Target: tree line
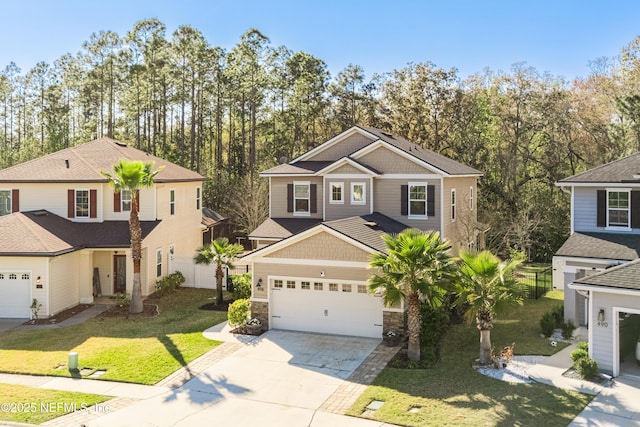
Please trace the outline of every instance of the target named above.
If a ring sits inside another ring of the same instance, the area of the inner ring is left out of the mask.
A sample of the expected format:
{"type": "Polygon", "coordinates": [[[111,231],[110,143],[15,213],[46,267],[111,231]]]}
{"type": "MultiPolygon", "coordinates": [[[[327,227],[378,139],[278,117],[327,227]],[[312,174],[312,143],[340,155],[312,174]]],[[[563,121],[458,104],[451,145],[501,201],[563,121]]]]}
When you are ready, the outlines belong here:
{"type": "Polygon", "coordinates": [[[210,44],[198,29],[183,25],[170,35],[159,19],[140,20],[126,35],[104,30],[91,35],[76,55],[65,54],[51,64],[40,62],[25,73],[13,62],[0,71],[0,168],[100,137],[114,138],[208,176],[204,197],[207,205],[226,214],[242,213],[245,232],[264,215],[265,186],[258,177],[258,171],[293,158],[355,124],[379,127],[483,171],[478,201],[480,220],[491,226],[488,241],[490,248],[504,255],[513,250],[525,251],[532,259],[547,260],[567,236],[569,225],[569,200],[553,185],[557,180],[640,150],[640,37],[632,41],[614,58],[594,59],[589,76],[568,81],[520,63],[504,73],[487,69],[463,79],[455,69],[443,69],[430,62],[413,63],[367,79],[361,66],[351,65],[332,76],[325,61],[308,53],[272,45],[268,37],[256,29],[249,29],[229,51],[210,44]],[[239,188],[256,196],[239,198],[239,188]]]}

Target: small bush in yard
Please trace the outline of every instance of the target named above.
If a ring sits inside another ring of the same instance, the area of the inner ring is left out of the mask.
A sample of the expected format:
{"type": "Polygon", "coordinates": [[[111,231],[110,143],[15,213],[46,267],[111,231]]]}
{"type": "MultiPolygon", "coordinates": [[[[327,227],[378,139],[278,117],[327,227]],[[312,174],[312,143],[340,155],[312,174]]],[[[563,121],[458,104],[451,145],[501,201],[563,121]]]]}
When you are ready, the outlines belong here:
{"type": "Polygon", "coordinates": [[[232,289],[232,293],[234,300],[245,299],[251,297],[251,288],[252,284],[251,279],[251,273],[246,273],[244,274],[231,275],[232,289]]]}
{"type": "Polygon", "coordinates": [[[578,348],[571,352],[571,359],[574,363],[575,364],[578,360],[586,358],[588,358],[588,352],[586,349],[578,348]]]}
{"type": "Polygon", "coordinates": [[[540,325],[543,335],[548,338],[553,334],[556,324],[554,315],[550,312],[546,312],[542,317],[540,321],[540,325]]]}
{"type": "Polygon", "coordinates": [[[230,326],[243,325],[249,318],[251,302],[249,298],[245,299],[240,299],[235,301],[229,305],[228,312],[228,322],[230,326]]]}
{"type": "Polygon", "coordinates": [[[575,369],[582,378],[586,379],[594,377],[598,375],[598,366],[596,361],[592,359],[587,356],[586,358],[581,358],[577,360],[574,364],[575,369]]]}
{"type": "Polygon", "coordinates": [[[555,320],[555,327],[557,328],[561,328],[563,323],[564,323],[564,306],[562,305],[556,305],[551,311],[552,316],[555,320]]]}
{"type": "Polygon", "coordinates": [[[588,352],[588,342],[586,341],[582,341],[577,344],[577,349],[582,349],[588,352]]]}
{"type": "Polygon", "coordinates": [[[186,280],[184,276],[180,271],[176,271],[156,281],[156,290],[161,294],[172,292],[176,290],[186,280]]]}
{"type": "Polygon", "coordinates": [[[560,327],[562,332],[562,335],[563,339],[568,340],[572,338],[573,333],[576,328],[574,324],[570,319],[568,322],[563,322],[560,327]]]}

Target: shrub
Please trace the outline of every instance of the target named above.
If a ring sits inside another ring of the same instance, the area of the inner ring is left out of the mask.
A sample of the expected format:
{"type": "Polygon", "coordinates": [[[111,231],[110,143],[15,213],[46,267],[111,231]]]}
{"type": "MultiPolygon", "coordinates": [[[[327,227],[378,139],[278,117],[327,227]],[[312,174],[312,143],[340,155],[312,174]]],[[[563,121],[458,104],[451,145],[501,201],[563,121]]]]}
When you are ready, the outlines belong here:
{"type": "Polygon", "coordinates": [[[584,358],[589,358],[587,349],[577,348],[571,352],[571,359],[574,363],[574,365],[575,365],[577,361],[584,358]]]}
{"type": "Polygon", "coordinates": [[[560,305],[556,305],[553,309],[552,307],[551,313],[555,321],[555,327],[557,328],[561,328],[563,323],[564,323],[564,307],[561,303],[560,305]]]}
{"type": "Polygon", "coordinates": [[[158,293],[162,294],[172,292],[176,290],[186,280],[184,276],[180,271],[176,271],[156,281],[156,289],[158,293]]]}
{"type": "Polygon", "coordinates": [[[115,301],[116,305],[121,306],[129,306],[131,302],[131,300],[128,294],[124,293],[116,293],[115,296],[115,301]]]}
{"type": "Polygon", "coordinates": [[[582,349],[588,352],[588,342],[584,341],[582,341],[577,344],[577,349],[582,349]]]}
{"type": "Polygon", "coordinates": [[[540,325],[543,335],[548,338],[553,334],[555,327],[555,318],[551,312],[546,312],[542,317],[540,321],[540,325]]]}
{"type": "Polygon", "coordinates": [[[562,323],[560,327],[563,339],[568,340],[572,338],[573,334],[573,333],[576,328],[574,324],[570,319],[569,321],[565,322],[562,323]]]}
{"type": "Polygon", "coordinates": [[[231,275],[232,291],[233,299],[236,300],[250,298],[251,294],[252,281],[250,273],[231,275]]]}
{"type": "Polygon", "coordinates": [[[594,377],[598,375],[598,366],[596,361],[592,359],[588,357],[579,358],[574,364],[575,369],[582,378],[586,379],[594,377]]]}
{"type": "Polygon", "coordinates": [[[243,325],[249,318],[251,302],[250,299],[238,299],[229,305],[228,312],[228,322],[230,326],[243,325]]]}

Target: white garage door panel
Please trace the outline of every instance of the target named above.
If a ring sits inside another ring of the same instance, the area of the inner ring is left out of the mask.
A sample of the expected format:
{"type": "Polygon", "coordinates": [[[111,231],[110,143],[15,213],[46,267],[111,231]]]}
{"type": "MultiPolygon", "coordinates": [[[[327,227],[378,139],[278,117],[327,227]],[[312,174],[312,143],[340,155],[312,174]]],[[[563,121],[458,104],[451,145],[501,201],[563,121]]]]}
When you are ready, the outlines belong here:
{"type": "Polygon", "coordinates": [[[324,282],[322,291],[314,290],[314,285],[311,281],[311,289],[301,289],[301,282],[298,278],[296,282],[296,289],[286,289],[286,280],[283,288],[274,288],[271,283],[271,322],[272,328],[313,332],[378,338],[382,337],[382,305],[381,298],[365,293],[358,293],[356,284],[351,285],[351,292],[343,292],[341,283],[338,291],[329,291],[329,284],[324,282]]]}
{"type": "Polygon", "coordinates": [[[29,274],[23,273],[9,273],[0,273],[0,318],[30,318],[30,278],[29,274]]]}

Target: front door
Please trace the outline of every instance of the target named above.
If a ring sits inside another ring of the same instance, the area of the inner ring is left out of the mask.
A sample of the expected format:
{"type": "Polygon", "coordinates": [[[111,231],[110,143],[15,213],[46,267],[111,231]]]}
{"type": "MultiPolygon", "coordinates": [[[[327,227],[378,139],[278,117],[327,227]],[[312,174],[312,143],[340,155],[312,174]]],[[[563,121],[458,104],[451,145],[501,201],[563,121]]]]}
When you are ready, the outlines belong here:
{"type": "Polygon", "coordinates": [[[113,275],[114,281],[114,293],[126,293],[126,255],[114,255],[114,271],[113,275]]]}

